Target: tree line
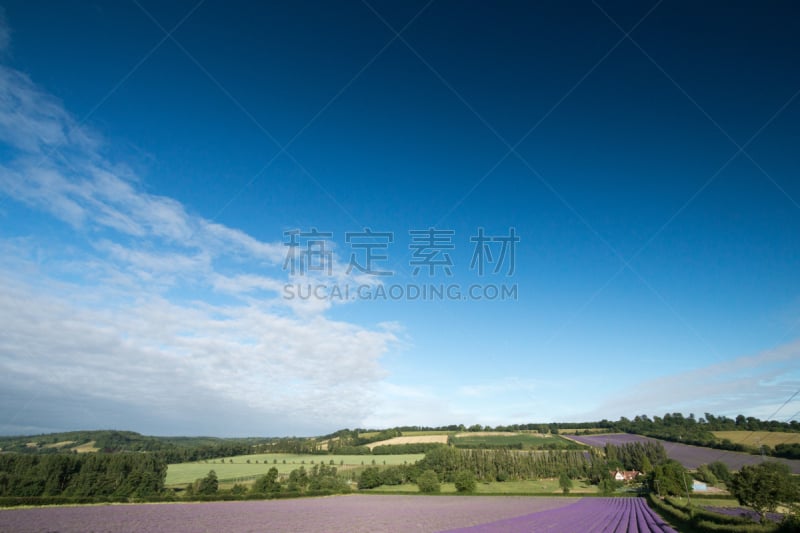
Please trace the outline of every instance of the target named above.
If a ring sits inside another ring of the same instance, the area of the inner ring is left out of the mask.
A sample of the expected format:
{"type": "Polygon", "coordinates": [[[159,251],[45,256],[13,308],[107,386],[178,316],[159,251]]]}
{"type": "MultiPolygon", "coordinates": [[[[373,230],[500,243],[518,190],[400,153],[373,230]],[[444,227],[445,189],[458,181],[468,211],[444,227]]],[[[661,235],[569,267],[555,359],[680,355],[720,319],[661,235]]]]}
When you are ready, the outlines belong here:
{"type": "Polygon", "coordinates": [[[41,455],[0,454],[0,496],[41,497],[59,496],[76,497],[146,497],[163,492],[167,469],[167,463],[154,454],[137,453],[101,454],[41,455]]]}

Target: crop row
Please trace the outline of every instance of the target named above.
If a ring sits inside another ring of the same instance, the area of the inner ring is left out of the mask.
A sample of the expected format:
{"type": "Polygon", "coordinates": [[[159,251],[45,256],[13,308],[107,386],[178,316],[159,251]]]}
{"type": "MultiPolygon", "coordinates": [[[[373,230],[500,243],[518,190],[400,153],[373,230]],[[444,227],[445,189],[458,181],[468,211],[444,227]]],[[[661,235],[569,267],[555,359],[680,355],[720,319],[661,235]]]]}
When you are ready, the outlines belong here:
{"type": "Polygon", "coordinates": [[[471,527],[453,530],[449,533],[532,533],[550,531],[558,531],[562,533],[659,533],[675,531],[650,509],[643,498],[585,498],[571,505],[471,527]]]}

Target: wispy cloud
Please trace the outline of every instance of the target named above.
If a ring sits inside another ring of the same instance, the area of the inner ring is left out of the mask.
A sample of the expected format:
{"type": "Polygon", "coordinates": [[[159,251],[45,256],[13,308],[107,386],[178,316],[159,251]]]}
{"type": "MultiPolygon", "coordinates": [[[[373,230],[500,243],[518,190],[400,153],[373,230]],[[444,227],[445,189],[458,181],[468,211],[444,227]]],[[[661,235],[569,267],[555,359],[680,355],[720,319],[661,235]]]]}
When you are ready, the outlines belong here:
{"type": "MultiPolygon", "coordinates": [[[[648,414],[678,411],[699,413],[710,412],[717,414],[734,415],[739,413],[766,418],[774,412],[776,398],[788,398],[800,388],[800,341],[796,341],[753,355],[736,358],[729,361],[657,378],[637,381],[634,375],[628,375],[620,381],[619,392],[583,414],[587,420],[613,413],[630,417],[633,408],[635,414],[648,414]]],[[[790,405],[784,415],[789,416],[793,412],[790,405]]]]}
{"type": "MultiPolygon", "coordinates": [[[[332,428],[358,424],[372,409],[377,384],[386,376],[379,360],[398,339],[391,327],[367,327],[331,319],[322,314],[331,303],[315,299],[286,302],[278,292],[290,278],[281,269],[286,249],[281,242],[263,242],[241,231],[195,215],[174,199],[145,192],[142,179],[120,162],[105,157],[101,136],[81,126],[59,101],[40,88],[25,74],[0,66],[0,139],[13,155],[0,163],[0,194],[27,207],[37,217],[54,217],[67,225],[58,240],[33,231],[0,240],[0,324],[0,387],[36,399],[43,393],[75,408],[60,421],[64,428],[74,427],[82,409],[98,413],[95,427],[159,428],[170,413],[187,413],[178,432],[226,432],[225,418],[208,421],[203,413],[218,412],[220,405],[230,406],[225,416],[236,419],[238,411],[279,423],[283,429],[313,425],[332,428]],[[117,414],[134,410],[143,419],[122,421],[96,407],[98,403],[118,406],[117,414]]],[[[0,420],[0,432],[35,427],[52,429],[46,405],[28,400],[0,420]]],[[[335,279],[356,281],[337,262],[335,279]]],[[[5,219],[3,226],[14,229],[16,221],[5,219]]],[[[256,423],[253,432],[264,434],[264,427],[256,423]]]]}

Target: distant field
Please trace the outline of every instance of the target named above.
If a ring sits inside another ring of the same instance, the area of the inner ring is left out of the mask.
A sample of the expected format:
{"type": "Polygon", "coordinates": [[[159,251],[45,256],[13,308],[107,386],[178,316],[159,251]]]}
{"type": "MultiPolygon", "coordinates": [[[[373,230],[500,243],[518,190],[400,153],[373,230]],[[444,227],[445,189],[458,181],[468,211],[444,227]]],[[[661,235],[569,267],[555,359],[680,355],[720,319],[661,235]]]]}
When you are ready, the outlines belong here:
{"type": "Polygon", "coordinates": [[[572,435],[578,433],[578,432],[583,433],[589,432],[590,433],[599,433],[608,432],[609,430],[605,428],[568,428],[564,429],[560,428],[558,429],[559,434],[572,435]]]}
{"type": "MultiPolygon", "coordinates": [[[[475,494],[517,494],[521,495],[528,494],[542,494],[547,493],[562,494],[561,490],[556,479],[542,479],[538,480],[514,481],[483,483],[479,482],[476,486],[475,494]]],[[[402,484],[404,485],[388,486],[384,485],[368,491],[385,493],[398,492],[418,492],[417,484],[402,484]]],[[[589,494],[597,492],[597,486],[589,485],[582,482],[575,481],[571,493],[589,494]]],[[[441,493],[456,493],[455,485],[451,483],[441,483],[441,493]]]]}
{"type": "Polygon", "coordinates": [[[396,437],[381,441],[374,442],[366,445],[371,450],[377,446],[390,445],[412,444],[423,443],[439,443],[446,444],[448,439],[448,435],[437,434],[435,435],[421,435],[396,437]]]}
{"type": "Polygon", "coordinates": [[[407,454],[378,456],[366,455],[319,455],[285,454],[275,453],[237,456],[221,459],[169,465],[165,485],[187,484],[207,475],[210,470],[214,470],[220,480],[229,480],[241,478],[249,478],[266,474],[273,466],[282,474],[287,475],[293,470],[303,466],[308,470],[316,464],[331,464],[341,470],[350,470],[374,464],[380,466],[387,465],[410,464],[423,458],[425,454],[407,454]]]}
{"type": "Polygon", "coordinates": [[[91,441],[84,444],[70,448],[78,453],[88,453],[95,452],[99,451],[99,448],[95,447],[96,441],[91,441]]]}
{"type": "Polygon", "coordinates": [[[719,439],[727,439],[736,444],[743,444],[749,446],[757,447],[760,445],[766,445],[773,447],[779,444],[800,444],[800,433],[782,432],[754,431],[716,431],[712,433],[719,439]]]}
{"type": "Polygon", "coordinates": [[[514,436],[520,434],[516,432],[498,431],[491,432],[487,431],[485,432],[481,432],[463,432],[455,434],[456,439],[457,438],[473,437],[480,436],[514,436]]]}
{"type": "Polygon", "coordinates": [[[421,430],[419,431],[403,431],[401,436],[419,436],[440,435],[444,435],[448,436],[457,433],[454,431],[448,431],[426,430],[421,430]]]}
{"type": "Polygon", "coordinates": [[[46,448],[61,448],[75,443],[75,441],[71,441],[67,440],[69,441],[63,441],[44,445],[43,447],[46,448]]]}
{"type": "Polygon", "coordinates": [[[567,440],[555,435],[532,433],[511,433],[489,432],[487,433],[473,433],[456,435],[455,441],[455,445],[482,446],[488,447],[499,446],[513,446],[521,444],[523,448],[537,448],[541,446],[556,444],[570,444],[567,440]]]}
{"type": "MultiPolygon", "coordinates": [[[[618,445],[634,442],[645,442],[649,441],[662,443],[669,457],[678,461],[686,468],[694,469],[703,464],[708,464],[715,461],[720,461],[724,463],[732,470],[740,470],[742,466],[762,463],[762,458],[758,455],[695,446],[660,440],[633,434],[601,434],[603,435],[580,436],[571,436],[573,440],[595,447],[602,447],[607,443],[618,445]]],[[[800,474],[800,460],[793,460],[778,458],[771,459],[786,464],[791,469],[792,473],[800,474]]]]}

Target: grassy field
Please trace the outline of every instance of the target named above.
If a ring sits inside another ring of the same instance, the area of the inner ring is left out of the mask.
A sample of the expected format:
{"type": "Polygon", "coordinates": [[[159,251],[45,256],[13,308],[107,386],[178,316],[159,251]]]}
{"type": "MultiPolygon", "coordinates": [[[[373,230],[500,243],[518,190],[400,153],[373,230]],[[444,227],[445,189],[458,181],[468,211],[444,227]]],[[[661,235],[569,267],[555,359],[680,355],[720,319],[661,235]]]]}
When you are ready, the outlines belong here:
{"type": "MultiPolygon", "coordinates": [[[[707,498],[694,498],[691,502],[695,505],[701,506],[728,507],[740,507],[740,505],[736,499],[732,497],[724,498],[707,498]]],[[[680,500],[685,503],[685,497],[680,500]]]]}
{"type": "Polygon", "coordinates": [[[95,447],[95,441],[91,441],[84,444],[70,448],[78,453],[90,453],[99,451],[99,448],[95,447]]]}
{"type": "Polygon", "coordinates": [[[242,479],[244,481],[251,481],[254,477],[266,474],[273,467],[277,468],[280,474],[287,475],[293,470],[303,466],[308,470],[316,464],[323,463],[335,466],[342,471],[358,469],[374,464],[380,466],[387,465],[410,464],[422,458],[424,454],[407,454],[378,456],[366,455],[311,455],[274,453],[236,456],[221,459],[169,465],[165,484],[169,486],[187,484],[207,475],[210,470],[214,470],[220,480],[242,479]]]}
{"type": "MultiPolygon", "coordinates": [[[[558,479],[542,479],[540,480],[514,481],[483,483],[478,483],[474,494],[541,494],[548,493],[561,494],[562,492],[558,485],[558,479]]],[[[419,492],[416,484],[404,484],[395,486],[380,486],[368,492],[419,492]]],[[[574,488],[569,492],[585,494],[598,492],[596,486],[588,485],[578,481],[574,481],[574,488]]],[[[442,483],[441,488],[441,493],[453,493],[457,492],[453,483],[442,483]]]]}
{"type": "Polygon", "coordinates": [[[719,439],[727,439],[734,443],[739,444],[756,447],[760,445],[768,445],[772,447],[778,444],[793,444],[800,443],[800,433],[757,431],[716,431],[712,433],[719,439]]]}
{"type": "Polygon", "coordinates": [[[472,446],[484,446],[488,448],[495,446],[510,446],[520,444],[526,449],[535,448],[552,444],[565,445],[570,444],[564,439],[556,435],[544,435],[536,433],[520,433],[518,434],[507,434],[503,435],[497,434],[488,434],[486,435],[474,434],[462,437],[456,436],[454,443],[456,445],[462,444],[472,446]]]}

